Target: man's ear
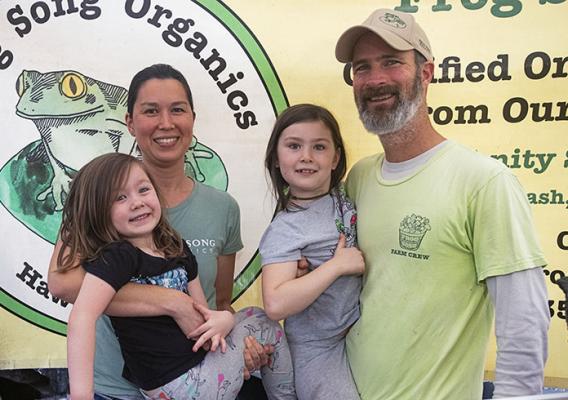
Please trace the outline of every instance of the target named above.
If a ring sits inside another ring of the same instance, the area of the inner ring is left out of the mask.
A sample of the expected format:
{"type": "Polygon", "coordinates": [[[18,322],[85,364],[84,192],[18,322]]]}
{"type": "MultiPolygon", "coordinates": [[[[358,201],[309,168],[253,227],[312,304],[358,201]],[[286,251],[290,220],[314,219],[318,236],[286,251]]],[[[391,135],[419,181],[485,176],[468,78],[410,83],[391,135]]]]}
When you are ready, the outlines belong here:
{"type": "Polygon", "coordinates": [[[428,84],[432,81],[434,73],[434,65],[432,61],[427,61],[422,65],[421,78],[422,76],[422,81],[424,84],[428,84]]]}

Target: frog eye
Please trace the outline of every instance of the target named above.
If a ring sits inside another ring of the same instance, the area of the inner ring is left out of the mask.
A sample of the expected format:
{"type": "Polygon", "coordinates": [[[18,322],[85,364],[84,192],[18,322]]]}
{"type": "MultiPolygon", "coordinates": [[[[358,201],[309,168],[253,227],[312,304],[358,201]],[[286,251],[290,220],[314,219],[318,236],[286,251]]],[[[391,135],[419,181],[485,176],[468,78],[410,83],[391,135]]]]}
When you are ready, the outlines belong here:
{"type": "Polygon", "coordinates": [[[87,90],[87,86],[84,77],[78,74],[73,72],[69,72],[63,76],[60,82],[60,90],[62,94],[71,99],[76,99],[84,96],[87,90]]]}
{"type": "Polygon", "coordinates": [[[16,84],[16,88],[18,96],[21,97],[27,88],[26,85],[25,75],[23,71],[18,78],[16,84]]]}

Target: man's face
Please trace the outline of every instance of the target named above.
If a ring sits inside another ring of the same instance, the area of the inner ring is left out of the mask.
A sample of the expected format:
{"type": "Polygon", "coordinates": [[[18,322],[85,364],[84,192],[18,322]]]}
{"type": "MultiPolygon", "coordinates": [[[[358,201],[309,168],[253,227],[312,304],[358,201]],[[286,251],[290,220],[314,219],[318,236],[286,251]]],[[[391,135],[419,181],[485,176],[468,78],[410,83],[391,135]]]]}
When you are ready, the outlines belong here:
{"type": "Polygon", "coordinates": [[[401,130],[415,115],[423,100],[422,68],[416,67],[414,51],[399,51],[392,48],[379,37],[371,33],[367,33],[360,38],[353,51],[353,84],[355,100],[361,119],[366,129],[371,132],[380,135],[391,133],[401,130]]]}

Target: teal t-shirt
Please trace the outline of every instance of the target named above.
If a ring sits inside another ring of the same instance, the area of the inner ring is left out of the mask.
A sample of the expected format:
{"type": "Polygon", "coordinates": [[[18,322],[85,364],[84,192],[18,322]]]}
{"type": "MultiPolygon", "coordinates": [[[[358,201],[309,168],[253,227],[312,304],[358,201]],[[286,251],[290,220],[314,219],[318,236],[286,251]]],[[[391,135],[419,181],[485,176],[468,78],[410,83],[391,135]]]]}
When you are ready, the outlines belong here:
{"type": "MultiPolygon", "coordinates": [[[[227,193],[196,182],[191,196],[175,207],[167,210],[168,219],[173,226],[187,243],[198,262],[198,274],[210,308],[216,308],[214,283],[217,271],[217,256],[233,254],[243,248],[240,232],[240,212],[237,202],[227,193]]],[[[108,317],[103,316],[97,321],[95,365],[94,374],[95,392],[118,397],[131,396],[142,399],[138,389],[122,377],[123,361],[119,345],[108,317]]]]}
{"type": "Polygon", "coordinates": [[[379,173],[384,155],[373,156],[360,161],[350,172],[347,182],[347,191],[358,209],[358,241],[367,263],[360,300],[361,317],[348,334],[347,349],[352,372],[362,399],[400,400],[431,399],[480,399],[487,342],[493,317],[493,309],[484,281],[488,277],[506,274],[546,264],[536,237],[528,201],[518,181],[502,163],[450,142],[412,175],[398,181],[384,181],[379,173]]]}

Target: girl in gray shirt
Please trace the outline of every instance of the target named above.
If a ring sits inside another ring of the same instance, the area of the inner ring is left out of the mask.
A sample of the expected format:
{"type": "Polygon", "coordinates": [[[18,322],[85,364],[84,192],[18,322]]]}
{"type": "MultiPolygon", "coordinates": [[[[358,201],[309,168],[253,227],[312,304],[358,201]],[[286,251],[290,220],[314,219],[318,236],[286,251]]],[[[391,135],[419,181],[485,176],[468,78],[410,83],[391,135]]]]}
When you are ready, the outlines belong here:
{"type": "Polygon", "coordinates": [[[359,296],[364,265],[362,254],[356,247],[356,214],[353,204],[346,198],[340,185],[346,171],[346,156],[337,121],[329,111],[316,105],[300,104],[289,108],[280,115],[275,125],[266,151],[265,166],[271,178],[279,211],[261,239],[263,299],[267,315],[274,320],[285,319],[285,329],[293,359],[296,390],[299,399],[311,400],[337,398],[347,400],[359,398],[345,353],[345,336],[350,327],[359,317],[359,296]],[[309,264],[309,273],[298,276],[298,262],[304,258],[309,264]]]}

